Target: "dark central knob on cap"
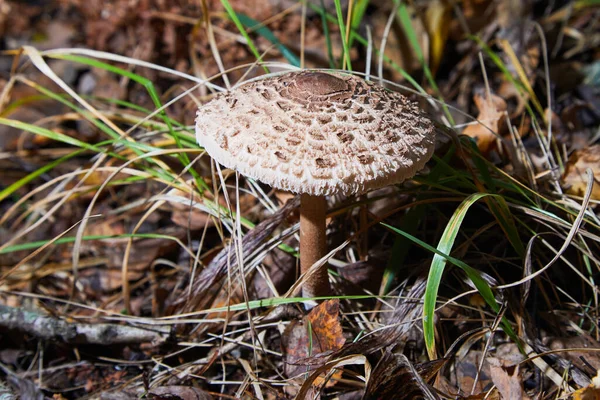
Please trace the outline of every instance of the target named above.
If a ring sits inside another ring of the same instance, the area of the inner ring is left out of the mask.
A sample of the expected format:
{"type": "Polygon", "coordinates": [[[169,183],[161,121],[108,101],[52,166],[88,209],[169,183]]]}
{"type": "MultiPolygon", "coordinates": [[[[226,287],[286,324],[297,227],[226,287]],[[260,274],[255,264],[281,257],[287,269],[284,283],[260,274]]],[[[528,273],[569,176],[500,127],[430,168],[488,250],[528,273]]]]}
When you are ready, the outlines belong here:
{"type": "Polygon", "coordinates": [[[348,86],[345,80],[341,79],[329,74],[318,72],[308,72],[302,74],[296,78],[295,85],[300,92],[307,92],[312,94],[324,96],[342,91],[347,90],[348,86]]]}

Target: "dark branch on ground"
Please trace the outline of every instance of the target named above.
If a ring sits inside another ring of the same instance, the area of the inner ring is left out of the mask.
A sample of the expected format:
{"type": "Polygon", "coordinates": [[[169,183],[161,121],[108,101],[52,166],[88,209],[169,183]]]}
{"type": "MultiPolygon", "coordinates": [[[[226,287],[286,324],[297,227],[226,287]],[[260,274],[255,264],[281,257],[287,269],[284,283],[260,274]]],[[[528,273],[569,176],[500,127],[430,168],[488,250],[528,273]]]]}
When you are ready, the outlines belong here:
{"type": "Polygon", "coordinates": [[[143,343],[158,343],[166,340],[170,332],[170,326],[156,326],[151,329],[122,325],[102,323],[94,324],[72,322],[67,322],[61,319],[21,309],[0,305],[0,327],[4,329],[16,330],[44,340],[58,339],[71,344],[94,344],[101,345],[143,343]]]}

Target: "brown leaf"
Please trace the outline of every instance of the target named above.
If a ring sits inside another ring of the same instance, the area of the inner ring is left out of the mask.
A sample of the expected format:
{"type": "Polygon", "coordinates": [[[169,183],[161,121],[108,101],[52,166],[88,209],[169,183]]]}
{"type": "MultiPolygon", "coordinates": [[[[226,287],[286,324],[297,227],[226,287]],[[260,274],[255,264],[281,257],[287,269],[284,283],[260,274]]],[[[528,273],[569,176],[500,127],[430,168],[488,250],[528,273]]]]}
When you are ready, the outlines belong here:
{"type": "Polygon", "coordinates": [[[306,316],[302,320],[292,322],[283,334],[282,341],[283,351],[286,359],[285,370],[287,376],[291,377],[296,376],[311,369],[307,362],[309,358],[319,355],[323,356],[341,348],[345,343],[339,318],[339,300],[335,299],[326,301],[317,306],[306,316]],[[312,336],[308,334],[311,332],[312,336]]]}
{"type": "Polygon", "coordinates": [[[583,196],[585,192],[587,184],[586,168],[591,168],[594,174],[595,180],[592,191],[591,198],[595,200],[600,200],[600,185],[598,180],[600,176],[600,145],[593,145],[574,152],[569,158],[563,179],[564,185],[567,186],[567,192],[577,196],[583,196]]]}
{"type": "Polygon", "coordinates": [[[502,123],[507,106],[505,101],[497,95],[491,94],[491,100],[480,94],[474,95],[474,101],[479,111],[478,119],[480,123],[468,126],[463,130],[463,134],[467,135],[476,139],[479,149],[484,153],[488,152],[500,133],[500,128],[502,127],[502,123]]]}
{"type": "Polygon", "coordinates": [[[512,118],[522,115],[527,105],[528,98],[527,94],[520,92],[517,86],[513,82],[507,81],[503,81],[500,85],[497,92],[500,97],[506,101],[514,101],[515,105],[511,110],[509,117],[512,118]]]}
{"type": "Polygon", "coordinates": [[[430,42],[429,46],[430,50],[430,67],[433,73],[435,74],[441,62],[444,52],[446,42],[448,37],[451,20],[451,5],[445,1],[435,0],[429,3],[425,13],[425,24],[429,36],[430,42]]]}
{"type": "Polygon", "coordinates": [[[88,224],[85,229],[84,234],[88,236],[115,236],[122,235],[126,233],[125,227],[123,221],[112,219],[108,219],[88,224]]]}
{"type": "Polygon", "coordinates": [[[345,338],[343,337],[341,325],[339,321],[339,300],[334,299],[325,301],[315,308],[308,314],[307,319],[311,322],[313,337],[313,354],[315,349],[319,353],[327,352],[340,349],[345,344],[345,338]]]}
{"type": "Polygon", "coordinates": [[[286,361],[284,368],[285,374],[289,377],[295,376],[303,372],[308,372],[311,368],[308,366],[298,365],[298,362],[306,358],[310,355],[310,346],[308,332],[308,327],[306,321],[303,319],[299,321],[293,321],[285,330],[282,337],[282,346],[286,361]]]}
{"type": "Polygon", "coordinates": [[[364,289],[370,292],[378,292],[383,274],[383,270],[378,263],[382,260],[372,257],[367,261],[356,261],[358,262],[348,264],[339,270],[340,275],[351,284],[344,287],[343,293],[350,295],[364,293],[364,289]]]}
{"type": "Polygon", "coordinates": [[[490,368],[489,364],[484,362],[482,368],[479,368],[481,361],[482,353],[481,351],[469,350],[463,358],[457,358],[455,363],[456,377],[456,384],[461,392],[478,394],[487,392],[492,386],[490,368]]]}
{"type": "Polygon", "coordinates": [[[503,365],[502,361],[493,357],[489,357],[487,360],[490,366],[491,378],[504,399],[524,399],[526,400],[530,398],[525,392],[523,386],[522,381],[519,375],[519,365],[503,365]]]}
{"type": "Polygon", "coordinates": [[[102,400],[138,400],[140,396],[126,391],[115,391],[109,392],[103,391],[100,395],[99,399],[102,400]]]}

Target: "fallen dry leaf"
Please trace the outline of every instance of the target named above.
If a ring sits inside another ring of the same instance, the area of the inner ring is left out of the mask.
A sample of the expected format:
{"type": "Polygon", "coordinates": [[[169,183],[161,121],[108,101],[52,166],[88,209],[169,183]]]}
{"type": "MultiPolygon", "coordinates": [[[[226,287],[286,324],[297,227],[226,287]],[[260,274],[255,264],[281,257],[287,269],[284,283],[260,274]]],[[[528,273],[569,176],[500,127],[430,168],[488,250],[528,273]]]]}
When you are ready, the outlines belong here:
{"type": "Polygon", "coordinates": [[[531,398],[524,391],[522,380],[519,374],[519,365],[503,365],[504,363],[500,360],[490,356],[487,360],[490,366],[491,378],[497,388],[504,399],[527,399],[531,398]]]}
{"type": "MultiPolygon", "coordinates": [[[[345,343],[339,318],[339,301],[335,299],[326,301],[317,306],[306,316],[302,320],[292,322],[285,331],[282,337],[282,345],[285,358],[285,365],[284,369],[288,377],[294,377],[311,370],[315,356],[326,355],[341,348],[345,343]]],[[[317,381],[317,386],[323,382],[317,381]]],[[[336,379],[334,374],[332,381],[336,379]]]]}
{"type": "Polygon", "coordinates": [[[374,257],[370,257],[369,261],[358,261],[354,263],[347,264],[344,268],[340,268],[339,272],[342,277],[351,284],[344,287],[344,294],[359,294],[364,293],[364,289],[370,292],[378,292],[383,274],[383,270],[380,266],[383,261],[380,259],[374,257]]]}
{"type": "Polygon", "coordinates": [[[497,92],[500,97],[506,101],[514,101],[515,105],[511,108],[511,112],[509,114],[509,118],[513,118],[522,115],[525,110],[527,104],[528,98],[529,100],[527,93],[520,92],[513,82],[505,81],[498,88],[497,92]]]}
{"type": "Polygon", "coordinates": [[[444,53],[445,45],[448,38],[451,20],[451,5],[445,1],[437,0],[433,0],[428,6],[425,13],[425,23],[427,31],[429,35],[430,43],[430,67],[433,73],[435,74],[442,60],[444,53]]]}
{"type": "Polygon", "coordinates": [[[476,139],[478,146],[482,153],[487,153],[501,132],[500,131],[503,125],[504,116],[507,109],[507,103],[500,97],[491,93],[491,100],[478,93],[474,97],[474,101],[480,113],[477,118],[480,123],[468,126],[463,130],[463,134],[467,135],[476,139]]]}
{"type": "Polygon", "coordinates": [[[586,177],[586,169],[591,168],[594,175],[594,183],[591,196],[593,200],[600,200],[600,185],[599,181],[600,173],[600,145],[593,145],[582,149],[575,151],[569,158],[563,178],[563,182],[566,187],[569,194],[579,196],[583,196],[585,192],[587,184],[586,177]]]}
{"type": "Polygon", "coordinates": [[[340,349],[345,344],[345,338],[343,337],[342,328],[339,319],[339,301],[335,299],[325,301],[315,308],[308,314],[307,319],[311,324],[313,336],[313,354],[326,352],[340,349]]]}
{"type": "Polygon", "coordinates": [[[600,389],[591,384],[590,386],[580,389],[572,393],[572,400],[600,400],[600,389]]]}
{"type": "Polygon", "coordinates": [[[455,385],[459,388],[461,392],[479,394],[486,393],[493,385],[491,377],[490,367],[489,363],[485,362],[480,370],[479,366],[481,362],[482,352],[474,350],[469,350],[466,355],[455,362],[456,376],[456,380],[455,385]]]}

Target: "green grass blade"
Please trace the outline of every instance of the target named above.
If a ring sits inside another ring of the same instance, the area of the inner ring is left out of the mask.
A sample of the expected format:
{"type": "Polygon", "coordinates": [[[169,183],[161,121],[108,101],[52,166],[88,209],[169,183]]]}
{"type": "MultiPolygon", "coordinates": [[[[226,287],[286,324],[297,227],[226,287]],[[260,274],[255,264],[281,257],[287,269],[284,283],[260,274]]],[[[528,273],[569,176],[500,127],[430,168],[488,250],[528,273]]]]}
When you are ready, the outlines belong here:
{"type": "Polygon", "coordinates": [[[86,150],[76,150],[69,154],[58,159],[48,163],[34,171],[22,178],[11,184],[7,187],[0,191],[0,201],[2,201],[28,183],[32,181],[56,167],[66,161],[83,153],[86,150]]]}
{"type": "MultiPolygon", "coordinates": [[[[479,272],[462,261],[455,258],[433,247],[411,235],[399,229],[384,223],[381,224],[394,232],[412,241],[427,250],[433,253],[442,260],[444,260],[462,269],[473,283],[480,294],[489,306],[496,312],[500,310],[492,291],[488,284],[481,276],[479,272]]],[[[433,333],[433,310],[435,310],[436,299],[434,297],[433,306],[430,311],[431,319],[426,316],[427,311],[424,306],[424,328],[428,323],[432,326],[427,328],[430,333],[431,341],[432,345],[435,345],[433,333]]],[[[509,336],[516,343],[520,346],[520,341],[518,337],[507,320],[503,318],[502,323],[503,329],[509,336]]],[[[431,357],[435,357],[435,347],[433,347],[433,353],[429,353],[431,357]]],[[[486,196],[494,196],[489,194],[477,194],[481,197],[486,196]]],[[[427,282],[426,294],[430,286],[429,281],[427,282]]],[[[439,280],[436,289],[436,298],[439,285],[439,280]]]]}
{"type": "Polygon", "coordinates": [[[32,83],[32,87],[48,98],[55,100],[65,105],[84,117],[85,119],[112,139],[119,140],[121,136],[111,128],[101,121],[95,118],[90,112],[83,108],[68,100],[69,96],[67,95],[59,95],[44,87],[35,83],[32,83]]]}
{"type": "MultiPolygon", "coordinates": [[[[353,11],[351,19],[351,23],[352,31],[355,31],[359,29],[366,11],[368,5],[370,0],[357,0],[354,5],[353,11]]],[[[350,38],[349,48],[352,48],[355,39],[355,35],[351,35],[350,38]]]]}
{"type": "MultiPolygon", "coordinates": [[[[83,236],[82,240],[85,241],[115,239],[142,238],[157,239],[174,239],[171,237],[166,235],[154,234],[125,234],[121,235],[93,235],[83,236]]],[[[17,244],[9,246],[0,250],[0,254],[5,254],[13,252],[36,249],[45,245],[51,240],[43,240],[41,241],[37,241],[17,244]]],[[[63,237],[54,241],[53,245],[67,244],[75,242],[76,237],[63,237]]]]}
{"type": "MultiPolygon", "coordinates": [[[[175,128],[171,134],[180,138],[181,141],[186,143],[189,145],[183,147],[196,147],[197,145],[195,135],[192,128],[183,124],[167,115],[166,116],[175,128]]],[[[112,104],[131,110],[140,112],[145,115],[149,114],[153,111],[125,100],[110,98],[101,98],[89,96],[81,96],[85,98],[92,98],[95,100],[112,104]]],[[[152,130],[168,130],[167,126],[159,121],[151,120],[146,120],[139,125],[152,130]]],[[[128,118],[127,114],[120,112],[120,117],[133,124],[138,122],[138,118],[128,118]]]]}
{"type": "MultiPolygon", "coordinates": [[[[485,43],[477,36],[470,36],[470,38],[478,44],[483,51],[494,63],[501,71],[506,79],[513,85],[517,88],[521,95],[527,93],[527,89],[521,80],[514,77],[510,70],[505,64],[503,60],[485,43]]],[[[534,101],[534,105],[540,115],[544,115],[544,111],[540,104],[535,102],[534,101]]],[[[531,116],[535,116],[528,101],[525,105],[528,112],[531,116]]]]}
{"type": "Polygon", "coordinates": [[[330,68],[334,69],[336,64],[335,59],[333,55],[333,50],[330,32],[328,23],[327,15],[324,3],[324,0],[320,0],[321,7],[317,9],[318,12],[321,17],[326,44],[328,59],[330,68]]]}
{"type": "MultiPolygon", "coordinates": [[[[160,97],[152,81],[146,78],[132,72],[112,65],[98,60],[87,57],[68,54],[61,55],[57,55],[54,57],[102,69],[127,78],[143,86],[147,91],[157,109],[161,108],[163,106],[160,100],[160,97]]],[[[172,132],[172,125],[164,110],[162,110],[159,114],[166,124],[170,132],[172,132]]],[[[189,163],[189,159],[187,159],[187,154],[182,154],[185,166],[189,163]]],[[[179,147],[181,147],[178,142],[179,147]]]]}
{"type": "MultiPolygon", "coordinates": [[[[392,249],[390,257],[382,278],[382,292],[379,294],[386,294],[390,289],[396,276],[397,276],[403,265],[411,247],[411,242],[405,240],[401,237],[396,237],[392,249]]],[[[416,234],[420,222],[424,216],[429,206],[422,204],[411,208],[402,219],[400,229],[412,235],[416,234]]],[[[445,163],[437,162],[435,166],[427,177],[427,181],[438,182],[447,172],[452,170],[447,168],[445,163]]],[[[455,153],[453,146],[444,157],[445,161],[451,159],[455,153]]],[[[421,200],[426,196],[419,192],[416,197],[416,202],[421,200]]]]}
{"type": "MultiPolygon", "coordinates": [[[[443,272],[446,264],[446,260],[438,254],[435,254],[430,267],[424,299],[424,312],[423,325],[425,341],[429,355],[432,360],[436,358],[434,334],[434,314],[437,298],[438,290],[440,285],[443,272]]],[[[461,203],[448,223],[444,231],[437,247],[440,252],[447,254],[451,252],[455,240],[465,216],[471,205],[488,194],[478,193],[470,196],[461,203]]]]}
{"type": "Polygon", "coordinates": [[[261,23],[244,14],[241,13],[237,14],[240,21],[244,26],[262,36],[268,40],[275,45],[275,46],[291,65],[298,67],[300,67],[300,59],[289,49],[284,45],[279,40],[268,27],[261,25],[261,23]]]}
{"type": "MultiPolygon", "coordinates": [[[[500,310],[489,285],[482,279],[477,271],[463,262],[448,255],[451,251],[463,220],[470,207],[479,200],[487,196],[495,196],[487,193],[477,193],[470,196],[461,203],[450,220],[444,231],[436,249],[413,237],[398,229],[385,225],[397,233],[409,238],[423,247],[435,253],[430,269],[426,289],[424,300],[423,323],[425,342],[430,358],[433,360],[436,356],[434,332],[434,312],[439,288],[447,260],[465,271],[489,306],[496,311],[500,310]]],[[[504,328],[509,330],[507,333],[511,334],[512,330],[509,326],[504,328]]]]}
{"type": "Polygon", "coordinates": [[[342,43],[344,58],[346,60],[346,64],[341,66],[342,69],[346,68],[348,71],[352,71],[349,48],[349,44],[346,40],[346,29],[343,17],[341,5],[339,0],[334,0],[336,12],[337,21],[340,31],[342,43]]]}
{"type": "MultiPolygon", "coordinates": [[[[451,124],[454,124],[454,120],[441,95],[438,86],[428,65],[426,62],[415,31],[412,25],[411,18],[405,3],[403,2],[398,9],[398,15],[404,31],[408,38],[412,48],[422,66],[426,78],[429,84],[434,90],[439,100],[441,101],[444,112],[451,124]]],[[[397,2],[400,0],[394,0],[397,2]]]]}
{"type": "MultiPolygon", "coordinates": [[[[383,57],[384,62],[397,72],[412,85],[417,90],[423,95],[428,96],[427,91],[406,71],[384,54],[383,57]]],[[[329,14],[328,14],[324,8],[308,2],[308,6],[312,9],[320,13],[327,22],[337,23],[337,18],[329,14]]],[[[368,41],[353,29],[350,31],[350,41],[357,40],[364,48],[368,47],[368,41]]],[[[373,49],[376,55],[380,55],[380,50],[374,47],[373,49]]]]}
{"type": "Polygon", "coordinates": [[[91,144],[86,143],[67,135],[44,128],[31,124],[15,120],[0,117],[0,124],[8,126],[17,129],[30,132],[40,136],[42,136],[55,141],[71,145],[79,148],[93,151],[99,153],[103,153],[104,149],[91,144]]]}
{"type": "MultiPolygon", "coordinates": [[[[522,242],[512,215],[503,196],[495,196],[497,197],[486,198],[485,201],[510,243],[519,256],[525,255],[525,247],[522,242]]],[[[497,187],[495,182],[492,177],[487,165],[480,153],[477,146],[473,140],[469,140],[471,151],[475,156],[471,158],[485,185],[492,193],[497,193],[497,187]]]]}
{"type": "Polygon", "coordinates": [[[355,3],[352,16],[351,25],[353,29],[358,29],[362,21],[362,19],[365,13],[370,0],[357,0],[355,3]]]}
{"type": "MultiPolygon", "coordinates": [[[[150,96],[155,106],[159,109],[163,107],[160,97],[152,81],[148,79],[129,71],[98,60],[83,56],[67,54],[58,54],[53,57],[83,64],[103,69],[108,71],[128,78],[144,87],[150,96]]],[[[166,114],[165,110],[161,110],[159,114],[165,123],[178,148],[183,148],[183,147],[178,135],[175,134],[171,121],[166,114]]],[[[197,187],[203,190],[209,190],[209,187],[201,176],[192,168],[189,171],[196,181],[197,187]]],[[[191,161],[185,152],[175,154],[183,166],[189,165],[191,161]]]]}
{"type": "MultiPolygon", "coordinates": [[[[227,13],[236,26],[242,36],[246,39],[248,46],[258,62],[262,59],[260,54],[254,43],[246,31],[242,23],[239,18],[237,13],[236,13],[228,0],[221,0],[221,3],[225,9],[227,13]]],[[[263,66],[264,72],[269,73],[268,67],[263,66]]]]}
{"type": "MultiPolygon", "coordinates": [[[[6,125],[18,129],[30,132],[34,134],[42,136],[55,141],[71,145],[83,149],[92,151],[100,154],[108,151],[109,156],[119,159],[123,158],[119,155],[104,149],[103,147],[112,144],[121,144],[126,145],[138,152],[143,149],[146,150],[154,149],[152,147],[127,141],[121,138],[116,141],[106,141],[96,145],[89,144],[64,134],[19,121],[0,117],[0,124],[6,125]]],[[[165,182],[175,182],[175,178],[162,169],[148,168],[143,169],[153,176],[160,178],[165,182]]]]}

